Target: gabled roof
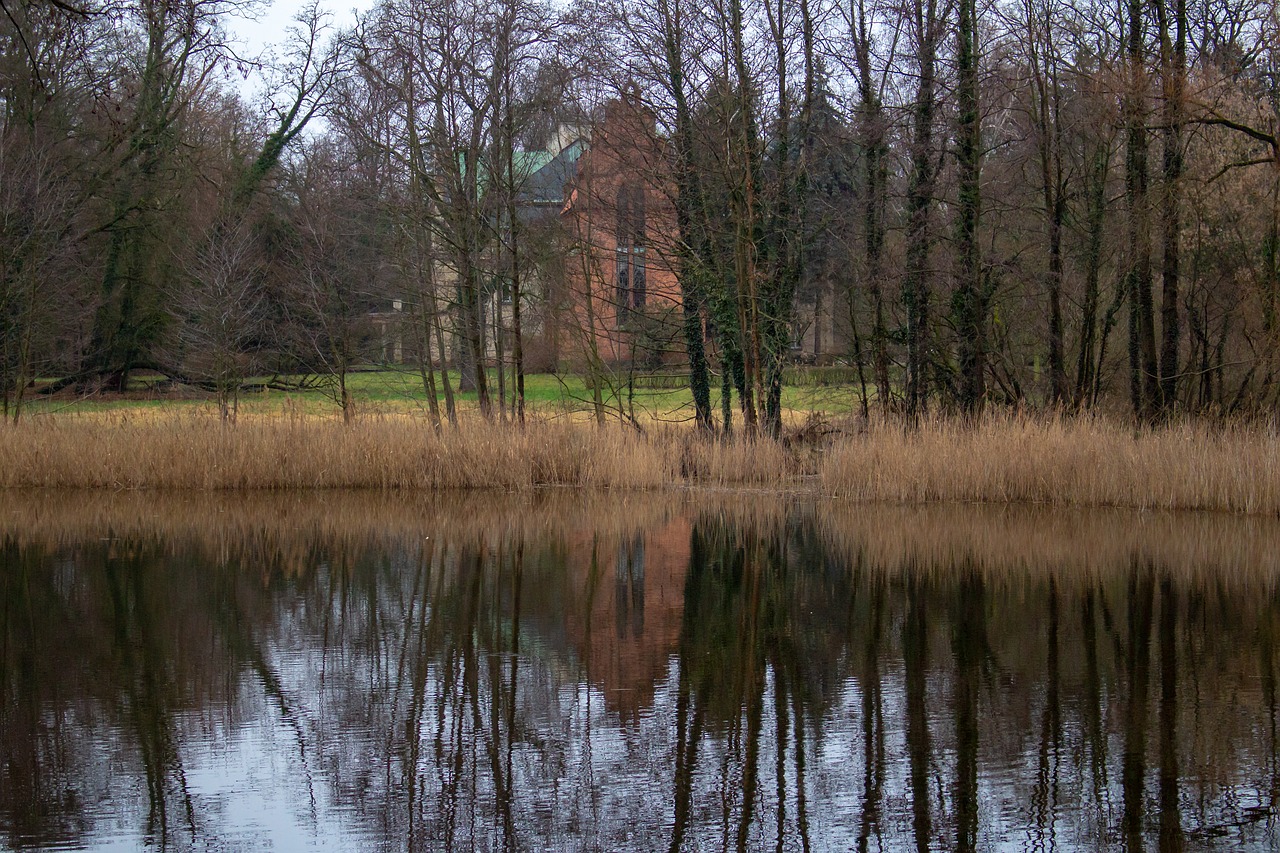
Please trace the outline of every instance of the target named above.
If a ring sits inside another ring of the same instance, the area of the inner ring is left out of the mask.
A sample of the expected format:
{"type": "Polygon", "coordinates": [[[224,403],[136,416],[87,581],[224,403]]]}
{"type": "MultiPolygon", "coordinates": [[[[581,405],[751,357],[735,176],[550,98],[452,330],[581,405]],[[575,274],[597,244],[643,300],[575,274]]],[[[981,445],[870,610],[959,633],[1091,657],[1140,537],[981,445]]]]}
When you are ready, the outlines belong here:
{"type": "Polygon", "coordinates": [[[565,201],[565,189],[577,175],[578,163],[586,148],[585,141],[576,140],[552,157],[548,152],[528,152],[544,156],[546,161],[529,173],[520,190],[519,201],[522,219],[529,220],[544,215],[543,211],[558,213],[565,201]]]}
{"type": "Polygon", "coordinates": [[[547,157],[546,161],[535,170],[531,171],[521,190],[522,200],[537,204],[563,204],[565,185],[576,176],[578,162],[585,149],[585,144],[580,140],[572,143],[553,157],[546,152],[537,152],[547,157]]]}
{"type": "MultiPolygon", "coordinates": [[[[565,187],[576,177],[578,161],[586,150],[586,141],[579,139],[572,142],[555,154],[548,151],[514,151],[512,166],[515,172],[515,181],[519,185],[518,198],[521,219],[528,221],[539,217],[541,210],[548,209],[558,212],[564,203],[565,187]]],[[[484,195],[489,183],[489,170],[481,164],[479,172],[479,192],[484,195]]],[[[459,162],[465,173],[465,160],[459,151],[459,162]]]]}

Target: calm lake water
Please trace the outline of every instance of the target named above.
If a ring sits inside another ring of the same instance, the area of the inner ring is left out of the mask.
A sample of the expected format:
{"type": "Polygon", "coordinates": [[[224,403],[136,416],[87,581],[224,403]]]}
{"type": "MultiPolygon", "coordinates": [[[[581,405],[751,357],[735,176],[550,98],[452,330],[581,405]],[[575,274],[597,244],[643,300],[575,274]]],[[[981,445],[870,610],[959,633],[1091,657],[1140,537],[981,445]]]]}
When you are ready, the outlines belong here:
{"type": "Polygon", "coordinates": [[[554,493],[529,497],[9,495],[0,496],[0,848],[337,850],[1273,850],[1280,846],[1280,756],[1276,647],[1280,637],[1280,523],[1268,519],[971,507],[896,508],[702,494],[646,498],[554,493]]]}

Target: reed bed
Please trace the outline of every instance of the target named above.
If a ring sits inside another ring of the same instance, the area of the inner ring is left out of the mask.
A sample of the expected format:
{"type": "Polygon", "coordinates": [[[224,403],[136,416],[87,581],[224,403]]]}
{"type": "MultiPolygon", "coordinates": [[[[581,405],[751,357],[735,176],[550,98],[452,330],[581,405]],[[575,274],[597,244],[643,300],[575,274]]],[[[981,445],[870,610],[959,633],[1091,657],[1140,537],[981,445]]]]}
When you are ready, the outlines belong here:
{"type": "Polygon", "coordinates": [[[434,491],[477,489],[520,491],[552,485],[609,490],[649,490],[688,486],[809,492],[865,502],[918,503],[965,502],[1205,510],[1280,516],[1280,436],[1262,425],[1216,426],[1188,423],[1139,430],[1102,418],[991,417],[976,425],[939,419],[910,430],[893,423],[826,435],[806,428],[783,442],[707,438],[688,429],[654,428],[643,433],[620,425],[604,427],[536,420],[522,430],[475,419],[437,433],[421,418],[405,416],[366,417],[350,425],[314,416],[245,420],[232,428],[204,415],[137,416],[46,417],[0,428],[0,488],[164,489],[193,491],[343,489],[434,491]]]}
{"type": "Polygon", "coordinates": [[[1173,510],[1201,510],[1280,515],[1280,438],[1273,429],[1259,425],[1214,426],[1187,422],[1137,430],[1100,418],[996,417],[974,425],[939,419],[914,429],[883,427],[833,445],[821,467],[820,486],[828,494],[851,499],[911,503],[956,502],[1018,503],[1173,510]]]}
{"type": "Polygon", "coordinates": [[[514,491],[544,485],[651,488],[671,482],[674,455],[658,442],[642,442],[620,430],[595,430],[555,424],[534,424],[524,431],[477,422],[436,433],[423,420],[403,417],[366,418],[350,426],[320,417],[243,421],[233,428],[204,417],[124,418],[76,418],[33,420],[16,428],[0,429],[0,487],[222,490],[332,489],[390,489],[435,490],[484,488],[514,491]]]}
{"type": "Polygon", "coordinates": [[[642,432],[618,425],[604,427],[552,421],[532,421],[524,429],[474,419],[436,433],[423,418],[404,416],[365,417],[350,426],[329,418],[307,417],[247,419],[232,427],[203,415],[126,415],[46,418],[0,428],[0,488],[83,488],[204,490],[361,489],[432,490],[488,489],[514,491],[549,486],[644,490],[689,483],[729,487],[787,483],[795,456],[774,441],[703,440],[688,430],[665,428],[642,432]]]}

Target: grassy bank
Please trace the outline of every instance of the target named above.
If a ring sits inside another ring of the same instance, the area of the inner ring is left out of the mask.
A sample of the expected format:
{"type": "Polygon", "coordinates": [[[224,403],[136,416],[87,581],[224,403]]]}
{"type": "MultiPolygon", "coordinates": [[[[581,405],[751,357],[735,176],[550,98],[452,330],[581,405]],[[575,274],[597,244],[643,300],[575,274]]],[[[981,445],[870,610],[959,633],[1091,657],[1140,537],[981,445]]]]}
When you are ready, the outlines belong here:
{"type": "Polygon", "coordinates": [[[803,431],[786,442],[708,439],[676,427],[654,428],[643,434],[619,425],[602,429],[561,421],[534,421],[523,431],[468,418],[460,429],[434,433],[421,416],[366,417],[347,428],[331,417],[248,418],[230,429],[209,416],[162,412],[38,418],[0,429],[0,488],[64,488],[246,490],[363,488],[420,490],[469,489],[525,490],[545,486],[652,490],[686,485],[799,490],[862,501],[907,503],[976,502],[1205,510],[1280,515],[1280,437],[1259,425],[1222,428],[1185,424],[1140,431],[1106,420],[994,417],[975,428],[948,421],[930,422],[911,432],[893,424],[834,431],[821,437],[803,431]]]}
{"type": "MultiPolygon", "coordinates": [[[[216,413],[216,405],[210,393],[166,383],[161,376],[137,377],[131,393],[81,396],[69,389],[53,396],[29,395],[25,408],[28,416],[182,411],[190,415],[216,413]]],[[[381,368],[356,371],[346,377],[355,412],[360,416],[425,415],[428,408],[419,374],[407,369],[381,368]]],[[[835,416],[848,414],[858,406],[860,389],[846,382],[848,369],[816,368],[789,373],[782,395],[783,409],[790,420],[800,420],[813,411],[835,416]]],[[[628,400],[625,387],[602,390],[603,405],[614,418],[620,410],[635,410],[638,419],[647,423],[682,422],[692,418],[692,396],[684,376],[673,373],[657,383],[640,381],[658,378],[639,376],[628,400]]],[[[322,416],[335,414],[336,405],[321,377],[293,376],[278,378],[280,382],[298,384],[299,390],[264,389],[240,395],[239,412],[247,417],[322,416]]],[[[592,393],[582,375],[547,373],[526,376],[526,407],[543,417],[571,420],[587,420],[592,410],[592,393]]],[[[459,409],[469,412],[478,411],[477,393],[456,391],[460,376],[453,370],[449,373],[459,409]]],[[[712,407],[719,411],[720,391],[711,388],[712,407]]],[[[490,386],[496,396],[497,377],[490,371],[490,386]]]]}

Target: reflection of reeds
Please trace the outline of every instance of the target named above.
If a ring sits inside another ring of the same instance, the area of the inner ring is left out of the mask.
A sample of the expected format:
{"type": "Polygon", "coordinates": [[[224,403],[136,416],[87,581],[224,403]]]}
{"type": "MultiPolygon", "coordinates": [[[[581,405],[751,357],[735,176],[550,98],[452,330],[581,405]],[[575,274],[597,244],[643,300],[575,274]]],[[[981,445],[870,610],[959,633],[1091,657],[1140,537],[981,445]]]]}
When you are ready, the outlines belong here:
{"type": "Polygon", "coordinates": [[[1271,585],[1280,578],[1280,521],[1252,516],[1103,509],[962,505],[900,506],[821,499],[704,491],[645,494],[550,489],[519,495],[476,493],[440,495],[353,491],[267,493],[121,492],[49,490],[7,492],[0,515],[0,539],[65,547],[109,535],[117,539],[153,539],[217,554],[257,554],[269,564],[304,564],[313,548],[350,552],[435,541],[448,545],[523,543],[533,546],[572,539],[615,543],[664,526],[677,516],[781,542],[789,525],[813,525],[822,552],[847,566],[878,572],[977,570],[994,578],[1054,574],[1061,582],[1084,581],[1127,570],[1137,561],[1173,571],[1190,580],[1271,585]]]}
{"type": "Polygon", "coordinates": [[[637,495],[633,493],[586,493],[576,490],[548,489],[517,496],[478,492],[440,494],[379,492],[370,490],[265,492],[209,492],[26,490],[7,492],[0,515],[0,536],[61,547],[110,534],[114,539],[154,539],[218,549],[234,543],[261,542],[273,549],[297,550],[308,546],[362,548],[421,542],[429,537],[456,544],[561,538],[568,533],[585,530],[613,539],[632,535],[670,519],[684,503],[678,495],[637,495]]]}
{"type": "Polygon", "coordinates": [[[993,580],[1005,578],[1018,583],[1030,576],[1055,576],[1061,584],[1088,583],[1129,570],[1134,564],[1156,566],[1186,580],[1273,585],[1280,577],[1280,521],[1266,518],[1205,513],[1027,506],[953,505],[907,506],[870,505],[837,500],[824,503],[814,517],[825,546],[834,554],[874,571],[916,571],[953,573],[957,569],[976,570],[993,580]]]}
{"type": "Polygon", "coordinates": [[[848,568],[892,577],[918,572],[951,574],[975,570],[992,580],[1055,576],[1062,583],[1087,583],[1128,571],[1135,562],[1171,571],[1188,580],[1274,584],[1280,580],[1280,521],[1259,516],[1185,511],[1137,511],[1132,509],[960,503],[909,505],[794,496],[786,500],[726,492],[712,499],[699,498],[695,509],[699,519],[781,542],[789,528],[811,524],[823,553],[848,568]]]}

